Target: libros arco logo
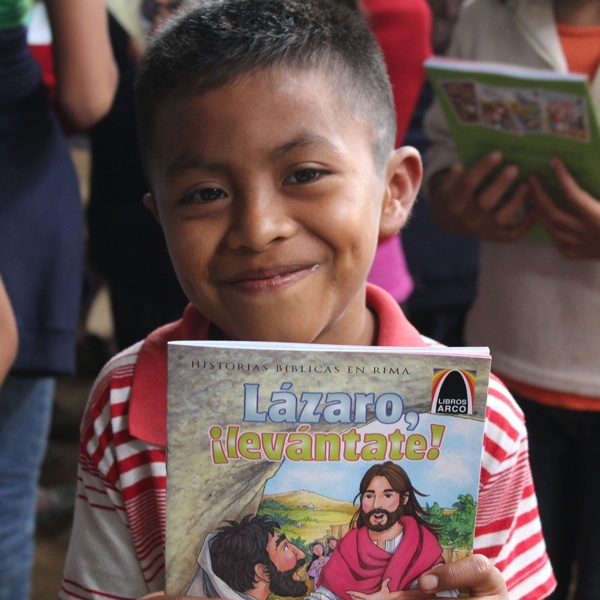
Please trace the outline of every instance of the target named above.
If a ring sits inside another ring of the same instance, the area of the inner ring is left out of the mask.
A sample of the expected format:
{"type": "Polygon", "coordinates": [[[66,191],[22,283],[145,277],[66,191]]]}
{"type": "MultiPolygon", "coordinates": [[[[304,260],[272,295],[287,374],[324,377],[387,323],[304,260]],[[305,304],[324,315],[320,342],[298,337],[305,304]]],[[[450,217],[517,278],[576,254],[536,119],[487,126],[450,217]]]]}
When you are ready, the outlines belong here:
{"type": "Polygon", "coordinates": [[[473,414],[473,402],[476,380],[476,371],[470,370],[448,369],[434,369],[433,378],[431,408],[431,412],[435,414],[450,414],[455,415],[466,414],[473,414]]]}

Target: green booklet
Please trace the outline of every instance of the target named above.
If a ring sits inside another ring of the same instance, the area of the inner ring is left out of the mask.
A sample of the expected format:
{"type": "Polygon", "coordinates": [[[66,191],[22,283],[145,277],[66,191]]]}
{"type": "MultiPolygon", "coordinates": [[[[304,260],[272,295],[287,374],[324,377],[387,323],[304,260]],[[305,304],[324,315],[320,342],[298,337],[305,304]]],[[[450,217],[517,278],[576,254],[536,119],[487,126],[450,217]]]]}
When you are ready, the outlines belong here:
{"type": "MultiPolygon", "coordinates": [[[[540,175],[547,189],[559,204],[564,202],[549,165],[550,158],[556,156],[561,158],[579,185],[596,198],[600,197],[600,128],[586,75],[573,73],[558,73],[549,70],[535,69],[506,64],[470,61],[434,56],[425,62],[428,77],[444,113],[462,163],[468,168],[493,149],[503,151],[506,164],[518,164],[521,173],[515,185],[532,174],[540,175]]],[[[548,234],[537,224],[530,235],[537,239],[548,239],[548,234]]]]}

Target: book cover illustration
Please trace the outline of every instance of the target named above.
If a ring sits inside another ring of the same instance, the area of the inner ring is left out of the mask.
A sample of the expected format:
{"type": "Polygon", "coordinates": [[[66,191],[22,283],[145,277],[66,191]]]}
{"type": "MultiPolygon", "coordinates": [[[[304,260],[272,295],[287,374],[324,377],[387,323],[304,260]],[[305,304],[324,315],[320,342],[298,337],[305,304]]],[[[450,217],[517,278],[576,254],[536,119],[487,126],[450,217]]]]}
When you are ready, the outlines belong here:
{"type": "Polygon", "coordinates": [[[514,89],[510,95],[509,103],[509,108],[517,122],[522,134],[526,134],[530,133],[541,134],[544,132],[544,121],[542,104],[540,100],[541,94],[539,90],[514,89]]]}
{"type": "Polygon", "coordinates": [[[352,592],[371,595],[387,585],[391,591],[411,588],[425,569],[472,553],[490,360],[487,349],[394,349],[307,346],[205,342],[171,342],[169,352],[166,557],[167,593],[262,600],[269,598],[353,599],[352,592]]]}
{"type": "Polygon", "coordinates": [[[522,133],[510,108],[510,99],[513,91],[484,84],[474,86],[477,91],[477,98],[481,113],[480,124],[485,127],[490,127],[498,130],[517,135],[522,133]]]}
{"type": "Polygon", "coordinates": [[[462,123],[467,124],[480,124],[479,107],[477,97],[476,84],[472,81],[441,81],[440,86],[448,100],[455,113],[456,118],[462,123]]]}
{"type": "MultiPolygon", "coordinates": [[[[440,57],[433,57],[424,62],[428,76],[442,109],[462,163],[468,168],[490,151],[501,150],[505,158],[504,164],[516,164],[521,172],[510,191],[533,174],[540,175],[549,192],[559,204],[564,203],[548,162],[554,156],[559,156],[582,188],[600,199],[600,174],[597,168],[600,158],[600,129],[595,107],[586,76],[572,73],[561,74],[546,70],[533,69],[511,65],[470,61],[440,57]]],[[[548,234],[537,224],[529,235],[536,239],[548,239],[548,234]]]]}
{"type": "Polygon", "coordinates": [[[590,137],[588,111],[586,99],[576,95],[553,92],[549,91],[542,91],[545,109],[544,113],[546,122],[546,131],[550,134],[570,138],[584,142],[589,142],[590,137]]]}

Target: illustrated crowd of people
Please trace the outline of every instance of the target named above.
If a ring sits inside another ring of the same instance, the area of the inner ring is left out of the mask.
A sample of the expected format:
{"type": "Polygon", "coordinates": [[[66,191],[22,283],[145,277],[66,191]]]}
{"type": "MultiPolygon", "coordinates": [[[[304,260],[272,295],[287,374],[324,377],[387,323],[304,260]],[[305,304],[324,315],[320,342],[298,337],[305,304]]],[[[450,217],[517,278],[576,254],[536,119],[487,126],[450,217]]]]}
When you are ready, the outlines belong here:
{"type": "Polygon", "coordinates": [[[54,79],[50,86],[27,42],[33,0],[4,0],[0,12],[0,599],[30,599],[38,488],[59,377],[74,377],[87,282],[100,281],[109,292],[117,354],[103,367],[92,388],[81,425],[75,509],[59,599],[164,598],[166,344],[173,340],[238,340],[378,346],[468,345],[490,347],[494,374],[490,383],[473,554],[446,564],[399,465],[385,463],[360,482],[360,512],[347,535],[312,540],[307,553],[288,541],[276,520],[254,515],[226,522],[199,556],[200,572],[188,596],[266,599],[270,594],[326,600],[372,600],[404,593],[453,595],[458,588],[481,598],[580,600],[600,598],[599,441],[600,377],[596,358],[600,340],[600,204],[556,154],[550,161],[552,178],[522,177],[516,159],[497,150],[463,166],[442,110],[427,81],[423,61],[432,54],[584,74],[590,83],[592,110],[600,110],[600,4],[595,0],[148,0],[140,2],[141,39],[104,0],[47,0],[54,79]],[[68,145],[74,131],[88,139],[91,163],[87,212],[68,145]],[[228,565],[229,547],[247,529],[254,540],[251,559],[228,565]],[[312,590],[293,575],[304,562],[312,590]],[[529,235],[533,226],[544,228],[547,240],[529,235]],[[549,190],[557,188],[562,202],[555,202],[549,190]],[[416,542],[419,553],[405,551],[416,542]]]}

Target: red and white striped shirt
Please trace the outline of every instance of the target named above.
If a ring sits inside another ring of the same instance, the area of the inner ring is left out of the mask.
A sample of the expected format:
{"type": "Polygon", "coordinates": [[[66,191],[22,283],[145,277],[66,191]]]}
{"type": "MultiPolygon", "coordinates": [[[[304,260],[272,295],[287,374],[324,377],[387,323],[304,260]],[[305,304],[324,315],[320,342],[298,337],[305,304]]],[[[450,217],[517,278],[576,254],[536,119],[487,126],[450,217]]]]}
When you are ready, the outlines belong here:
{"type": "MultiPolygon", "coordinates": [[[[71,539],[60,594],[61,599],[132,600],[164,588],[165,493],[166,487],[166,357],[168,340],[207,339],[210,323],[189,305],[182,320],[159,329],[145,340],[120,353],[110,361],[97,378],[83,419],[78,472],[78,496],[71,539]]],[[[474,550],[487,556],[503,573],[512,599],[527,600],[544,598],[553,590],[554,579],[545,549],[528,460],[527,438],[522,413],[500,380],[492,376],[490,383],[474,550]]],[[[370,308],[377,314],[380,326],[378,346],[422,346],[431,343],[410,325],[393,299],[380,289],[369,286],[367,299],[370,308]]]]}

